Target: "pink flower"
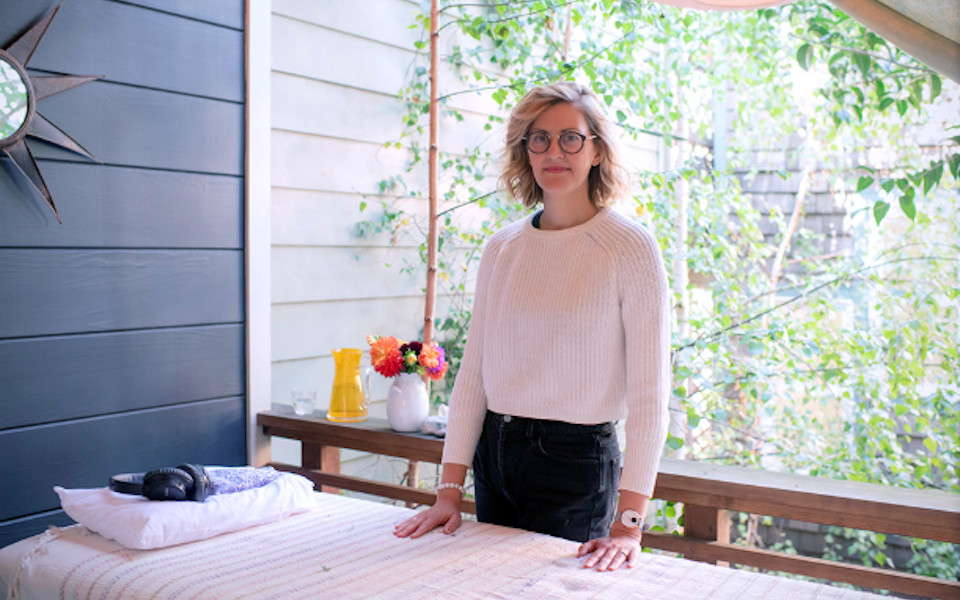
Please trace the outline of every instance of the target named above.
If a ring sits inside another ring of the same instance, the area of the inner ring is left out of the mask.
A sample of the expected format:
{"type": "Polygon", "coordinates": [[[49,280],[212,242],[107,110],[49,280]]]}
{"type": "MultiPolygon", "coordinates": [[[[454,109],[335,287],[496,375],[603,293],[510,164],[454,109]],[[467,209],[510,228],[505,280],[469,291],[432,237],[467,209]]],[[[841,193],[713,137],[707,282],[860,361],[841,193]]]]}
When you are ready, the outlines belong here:
{"type": "Polygon", "coordinates": [[[430,345],[432,346],[423,347],[419,357],[419,363],[425,368],[429,370],[438,368],[439,364],[440,352],[439,347],[435,344],[430,345]]]}

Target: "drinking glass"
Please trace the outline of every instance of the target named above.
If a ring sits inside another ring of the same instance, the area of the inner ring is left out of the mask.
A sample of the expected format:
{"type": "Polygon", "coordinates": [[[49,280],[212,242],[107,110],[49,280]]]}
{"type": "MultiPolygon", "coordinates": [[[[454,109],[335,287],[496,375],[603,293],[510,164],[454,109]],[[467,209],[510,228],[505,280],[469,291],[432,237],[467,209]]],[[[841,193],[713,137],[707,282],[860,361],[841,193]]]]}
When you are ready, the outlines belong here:
{"type": "Polygon", "coordinates": [[[312,414],[315,406],[317,391],[316,389],[302,388],[296,388],[292,390],[293,407],[295,414],[303,416],[312,414]]]}

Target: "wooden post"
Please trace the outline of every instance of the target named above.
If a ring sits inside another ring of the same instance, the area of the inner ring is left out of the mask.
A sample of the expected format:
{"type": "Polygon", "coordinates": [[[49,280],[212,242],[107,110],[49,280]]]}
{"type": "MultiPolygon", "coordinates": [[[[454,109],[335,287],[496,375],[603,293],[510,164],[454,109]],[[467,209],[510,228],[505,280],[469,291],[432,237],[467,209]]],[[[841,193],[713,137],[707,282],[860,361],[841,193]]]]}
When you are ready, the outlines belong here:
{"type": "MultiPolygon", "coordinates": [[[[321,470],[327,473],[336,474],[340,474],[340,448],[332,446],[328,446],[310,442],[302,441],[301,459],[302,467],[321,470]]],[[[340,489],[325,485],[321,487],[321,491],[336,494],[340,494],[340,489]]]]}
{"type": "MultiPolygon", "coordinates": [[[[707,541],[715,541],[730,544],[730,516],[728,510],[690,504],[684,504],[684,537],[707,541]]],[[[728,566],[727,564],[687,554],[685,558],[724,566],[728,566]]]]}
{"type": "MultiPolygon", "coordinates": [[[[415,489],[419,489],[419,461],[409,460],[408,463],[408,467],[406,475],[407,482],[407,486],[415,489]]],[[[407,501],[404,505],[408,508],[412,508],[418,505],[407,501]]]]}
{"type": "Polygon", "coordinates": [[[434,310],[436,294],[438,234],[437,229],[438,193],[437,189],[439,172],[438,154],[439,150],[438,143],[439,114],[438,109],[438,39],[439,17],[438,0],[431,0],[430,37],[430,97],[429,112],[428,199],[429,203],[428,220],[428,237],[427,244],[428,256],[425,307],[423,329],[423,344],[428,345],[432,342],[434,310]]]}
{"type": "MultiPolygon", "coordinates": [[[[438,237],[437,225],[439,164],[438,159],[439,146],[438,137],[439,122],[438,99],[438,59],[439,15],[438,0],[431,0],[430,27],[430,66],[429,71],[430,85],[428,178],[428,204],[427,274],[422,344],[426,346],[432,343],[436,293],[438,237]]],[[[411,459],[408,463],[407,482],[408,487],[418,488],[419,463],[411,459]]],[[[428,398],[430,382],[425,375],[424,380],[428,388],[428,398]]],[[[407,508],[414,506],[408,502],[407,508]]]]}

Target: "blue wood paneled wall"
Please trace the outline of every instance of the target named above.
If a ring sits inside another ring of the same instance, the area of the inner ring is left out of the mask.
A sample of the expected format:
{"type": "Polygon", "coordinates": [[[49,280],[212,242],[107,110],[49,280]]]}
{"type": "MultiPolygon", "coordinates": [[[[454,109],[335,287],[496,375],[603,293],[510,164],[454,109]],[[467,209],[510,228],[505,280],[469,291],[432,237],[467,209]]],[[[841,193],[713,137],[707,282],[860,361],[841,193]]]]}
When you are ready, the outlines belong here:
{"type": "MultiPolygon", "coordinates": [[[[37,109],[101,160],[101,165],[36,140],[29,143],[64,221],[59,225],[38,195],[27,187],[7,159],[0,160],[0,482],[0,546],[70,520],[62,512],[52,487],[101,487],[115,474],[189,462],[232,465],[245,463],[244,241],[243,228],[244,84],[244,0],[66,0],[28,65],[32,74],[106,75],[103,79],[41,101],[37,109]]],[[[0,3],[0,48],[9,44],[56,5],[56,0],[19,0],[0,3]]]]}

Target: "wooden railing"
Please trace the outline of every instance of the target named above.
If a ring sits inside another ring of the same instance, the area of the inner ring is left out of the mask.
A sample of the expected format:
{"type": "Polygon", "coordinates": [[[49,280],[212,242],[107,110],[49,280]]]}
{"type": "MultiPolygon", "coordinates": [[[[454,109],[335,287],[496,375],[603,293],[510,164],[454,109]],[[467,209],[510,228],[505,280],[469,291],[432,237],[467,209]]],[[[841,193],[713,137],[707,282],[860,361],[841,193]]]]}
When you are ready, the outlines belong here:
{"type": "MultiPolygon", "coordinates": [[[[921,597],[960,600],[960,582],[734,545],[729,540],[730,523],[729,510],[960,544],[960,497],[946,493],[906,489],[670,459],[662,459],[654,498],[684,503],[683,536],[648,531],[644,533],[643,546],[682,554],[693,560],[730,563],[824,579],[921,597]]],[[[416,504],[433,504],[436,495],[430,491],[340,474],[340,447],[431,463],[440,463],[443,441],[432,436],[395,433],[382,418],[353,424],[336,424],[321,418],[299,417],[282,410],[257,415],[265,434],[302,441],[302,467],[272,462],[276,468],[301,473],[326,491],[347,489],[416,504]]],[[[461,509],[475,514],[475,504],[467,499],[461,509]]]]}

